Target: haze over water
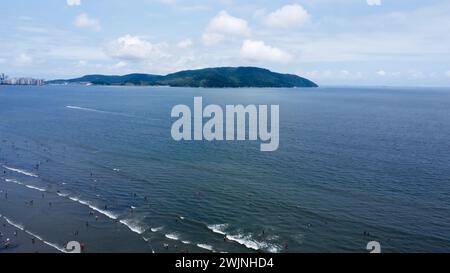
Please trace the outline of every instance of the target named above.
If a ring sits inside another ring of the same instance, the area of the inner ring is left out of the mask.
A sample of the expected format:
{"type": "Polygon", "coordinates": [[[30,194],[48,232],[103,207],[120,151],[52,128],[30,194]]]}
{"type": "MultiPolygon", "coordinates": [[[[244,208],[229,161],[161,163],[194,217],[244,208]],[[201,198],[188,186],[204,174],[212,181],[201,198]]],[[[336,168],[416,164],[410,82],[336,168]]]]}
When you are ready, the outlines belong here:
{"type": "Polygon", "coordinates": [[[0,214],[11,222],[61,250],[66,243],[73,240],[84,242],[87,252],[255,252],[364,252],[368,241],[380,241],[383,252],[450,252],[450,185],[449,181],[450,89],[416,88],[329,88],[307,89],[217,89],[56,86],[30,87],[0,86],[0,214]],[[170,133],[172,122],[170,115],[172,107],[178,104],[192,105],[194,96],[202,96],[204,104],[280,104],[280,149],[272,153],[260,153],[259,142],[174,142],[170,133]]]}

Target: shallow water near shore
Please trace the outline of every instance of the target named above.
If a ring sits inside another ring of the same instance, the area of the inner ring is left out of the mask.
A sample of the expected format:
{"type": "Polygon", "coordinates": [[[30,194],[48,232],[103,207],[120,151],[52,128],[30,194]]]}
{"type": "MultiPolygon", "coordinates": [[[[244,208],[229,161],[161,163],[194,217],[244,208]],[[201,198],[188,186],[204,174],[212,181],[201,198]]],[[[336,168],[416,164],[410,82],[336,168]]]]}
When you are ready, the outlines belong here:
{"type": "Polygon", "coordinates": [[[64,245],[71,241],[83,242],[87,252],[365,252],[368,241],[380,241],[383,252],[450,252],[450,153],[450,88],[335,88],[297,89],[219,89],[57,86],[27,87],[0,86],[0,213],[7,229],[24,229],[17,235],[28,239],[12,238],[16,251],[34,252],[36,247],[29,247],[30,233],[45,246],[41,252],[64,251],[64,245]],[[194,96],[202,96],[204,104],[276,104],[280,105],[280,149],[272,153],[260,152],[260,142],[175,142],[171,136],[171,108],[179,103],[192,106],[194,96]]]}

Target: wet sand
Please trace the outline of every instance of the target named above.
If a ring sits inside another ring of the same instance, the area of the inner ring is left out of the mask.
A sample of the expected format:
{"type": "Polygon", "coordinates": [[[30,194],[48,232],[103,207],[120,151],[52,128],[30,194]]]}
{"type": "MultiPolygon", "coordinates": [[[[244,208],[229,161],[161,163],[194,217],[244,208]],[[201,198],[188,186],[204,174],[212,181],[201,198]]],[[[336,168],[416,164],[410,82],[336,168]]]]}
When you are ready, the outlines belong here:
{"type": "Polygon", "coordinates": [[[45,244],[45,243],[22,230],[17,228],[10,224],[2,217],[0,219],[0,234],[1,232],[0,241],[0,253],[59,253],[58,251],[51,247],[45,244]],[[7,247],[5,247],[5,243],[8,238],[10,239],[10,245],[7,247]]]}

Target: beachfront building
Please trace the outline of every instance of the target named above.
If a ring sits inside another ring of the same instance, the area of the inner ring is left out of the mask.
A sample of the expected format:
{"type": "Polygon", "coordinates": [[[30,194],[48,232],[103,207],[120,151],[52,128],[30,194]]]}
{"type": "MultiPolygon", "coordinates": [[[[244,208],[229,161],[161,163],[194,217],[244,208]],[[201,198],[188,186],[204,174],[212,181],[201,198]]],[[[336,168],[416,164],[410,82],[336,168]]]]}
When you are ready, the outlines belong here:
{"type": "Polygon", "coordinates": [[[46,82],[42,79],[26,78],[8,78],[8,76],[3,73],[1,74],[0,75],[0,84],[5,85],[35,85],[39,86],[44,84],[46,82]]]}

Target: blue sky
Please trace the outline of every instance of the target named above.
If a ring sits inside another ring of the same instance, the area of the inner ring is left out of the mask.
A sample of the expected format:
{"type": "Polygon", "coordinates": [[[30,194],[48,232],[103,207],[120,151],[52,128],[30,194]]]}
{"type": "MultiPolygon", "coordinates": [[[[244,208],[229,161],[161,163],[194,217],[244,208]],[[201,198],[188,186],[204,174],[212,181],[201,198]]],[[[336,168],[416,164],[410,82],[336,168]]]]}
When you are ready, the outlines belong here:
{"type": "Polygon", "coordinates": [[[3,2],[0,11],[0,70],[12,76],[33,76],[48,79],[73,77],[91,73],[122,74],[138,72],[164,74],[180,70],[215,66],[258,66],[308,77],[323,85],[428,85],[449,86],[450,80],[450,0],[308,0],[290,1],[258,0],[191,0],[135,0],[131,1],[113,0],[16,0],[3,2]]]}

